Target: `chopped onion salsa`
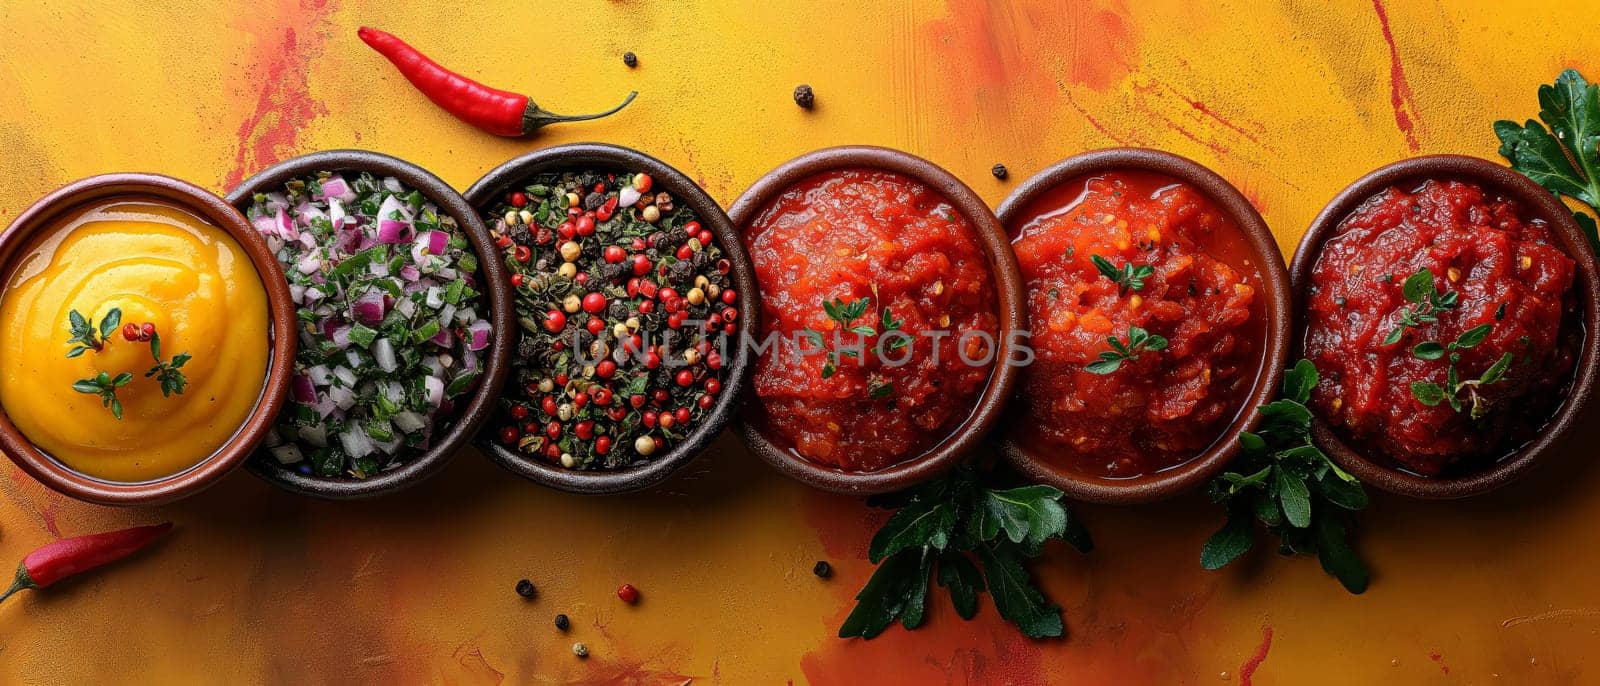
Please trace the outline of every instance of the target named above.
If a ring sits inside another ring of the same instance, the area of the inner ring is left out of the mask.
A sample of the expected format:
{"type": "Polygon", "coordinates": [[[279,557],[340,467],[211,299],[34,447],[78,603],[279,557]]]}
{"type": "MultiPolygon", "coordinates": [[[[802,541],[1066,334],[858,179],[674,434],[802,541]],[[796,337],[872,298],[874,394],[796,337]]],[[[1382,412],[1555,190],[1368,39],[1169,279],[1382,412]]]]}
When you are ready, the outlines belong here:
{"type": "Polygon", "coordinates": [[[297,312],[301,343],[292,384],[292,399],[265,443],[278,462],[308,475],[362,479],[403,464],[407,456],[427,450],[433,437],[447,426],[458,400],[475,388],[492,331],[484,298],[474,285],[479,263],[457,222],[417,191],[404,186],[398,179],[360,172],[352,180],[338,174],[323,172],[288,182],[281,192],[256,193],[246,215],[284,266],[297,312]]]}
{"type": "Polygon", "coordinates": [[[538,175],[488,208],[486,218],[510,272],[519,323],[516,387],[503,400],[498,438],[508,448],[572,470],[614,469],[644,462],[683,440],[713,408],[724,381],[723,359],[729,340],[738,333],[738,295],[732,286],[731,267],[711,230],[702,226],[692,209],[677,206],[669,192],[652,192],[653,180],[648,174],[582,172],[538,175]]]}

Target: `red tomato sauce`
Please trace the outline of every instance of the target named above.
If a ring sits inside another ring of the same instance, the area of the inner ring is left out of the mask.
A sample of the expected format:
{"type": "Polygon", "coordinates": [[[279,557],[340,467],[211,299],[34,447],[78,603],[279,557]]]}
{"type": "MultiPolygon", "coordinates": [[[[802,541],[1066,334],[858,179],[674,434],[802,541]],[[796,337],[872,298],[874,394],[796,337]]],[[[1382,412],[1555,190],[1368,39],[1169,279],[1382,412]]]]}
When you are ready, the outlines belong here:
{"type": "Polygon", "coordinates": [[[1129,478],[1161,471],[1189,461],[1209,447],[1237,414],[1260,369],[1264,337],[1264,307],[1257,301],[1262,282],[1243,233],[1213,201],[1196,189],[1164,175],[1137,171],[1106,172],[1063,184],[1024,209],[1021,225],[1012,227],[1013,244],[1027,288],[1035,363],[1023,371],[1019,413],[1009,433],[1024,447],[1073,471],[1105,478],[1129,478]],[[1131,325],[1168,340],[1165,351],[1146,351],[1107,375],[1086,370],[1110,347],[1108,336],[1129,342],[1131,325]],[[1095,268],[1094,254],[1116,267],[1149,265],[1153,270],[1139,289],[1124,288],[1095,268]]]}
{"type": "Polygon", "coordinates": [[[1390,458],[1399,466],[1428,477],[1481,466],[1484,460],[1503,456],[1531,438],[1553,413],[1571,376],[1581,336],[1573,290],[1575,264],[1559,247],[1547,222],[1524,215],[1515,201],[1470,183],[1431,180],[1411,190],[1389,188],[1370,199],[1347,217],[1324,245],[1313,270],[1307,306],[1306,356],[1318,367],[1321,379],[1312,397],[1313,409],[1340,433],[1390,458]],[[1461,390],[1461,412],[1447,402],[1429,407],[1413,394],[1412,383],[1448,384],[1450,361],[1419,359],[1413,352],[1419,342],[1451,343],[1471,328],[1492,325],[1482,344],[1458,350],[1457,376],[1464,380],[1478,379],[1507,352],[1514,359],[1500,381],[1461,390]],[[1432,272],[1437,296],[1455,292],[1456,306],[1433,313],[1437,321],[1401,327],[1402,312],[1416,305],[1404,296],[1404,281],[1424,268],[1432,272]],[[1483,416],[1470,417],[1475,394],[1483,416]],[[1397,342],[1385,342],[1398,327],[1404,333],[1397,342]]]}
{"type": "Polygon", "coordinates": [[[995,364],[999,299],[987,256],[970,221],[945,198],[913,179],[876,169],[826,172],[797,183],[765,207],[746,231],[763,299],[762,339],[774,345],[760,355],[754,375],[757,421],[771,439],[809,460],[849,471],[875,471],[920,455],[939,443],[971,414],[995,364]],[[871,298],[865,313],[849,322],[850,327],[872,325],[879,335],[857,336],[826,314],[821,304],[837,298],[847,302],[871,298]],[[823,378],[828,356],[802,333],[808,329],[822,334],[830,350],[864,344],[867,353],[859,358],[840,356],[835,373],[823,378]],[[909,338],[903,349],[889,349],[898,336],[884,336],[883,309],[909,338]],[[950,332],[939,338],[924,332],[950,332]]]}

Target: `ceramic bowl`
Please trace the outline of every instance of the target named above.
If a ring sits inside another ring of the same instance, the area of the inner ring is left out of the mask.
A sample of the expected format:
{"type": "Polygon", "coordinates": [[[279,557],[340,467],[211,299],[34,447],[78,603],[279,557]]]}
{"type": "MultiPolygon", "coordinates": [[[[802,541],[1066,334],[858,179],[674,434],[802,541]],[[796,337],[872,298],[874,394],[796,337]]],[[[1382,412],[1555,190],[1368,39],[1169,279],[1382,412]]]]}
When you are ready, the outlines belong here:
{"type": "Polygon", "coordinates": [[[740,432],[748,445],[763,460],[787,476],[823,490],[856,495],[870,495],[903,489],[944,473],[977,447],[999,420],[1012,392],[1020,368],[1003,362],[1017,357],[1017,342],[1011,332],[1027,329],[1021,277],[1003,228],[985,202],[963,182],[931,162],[898,150],[865,146],[830,148],[811,152],[784,163],[759,179],[733,204],[729,214],[743,233],[770,202],[795,184],[820,173],[851,169],[882,169],[914,180],[941,194],[970,221],[988,257],[998,296],[997,362],[987,384],[967,418],[938,443],[920,455],[873,472],[851,472],[813,462],[772,441],[754,421],[740,420],[740,432]]]}
{"type": "Polygon", "coordinates": [[[270,429],[287,393],[296,349],[294,306],[279,266],[264,241],[240,213],[212,193],[183,181],[159,175],[121,173],[89,177],[52,192],[21,213],[0,237],[0,284],[8,283],[25,249],[39,232],[52,229],[60,218],[85,206],[120,198],[161,200],[177,205],[227,232],[248,255],[265,288],[270,312],[271,339],[262,343],[271,347],[269,366],[262,388],[242,390],[259,394],[254,409],[232,438],[210,457],[178,474],[139,483],[113,482],[85,475],[54,460],[29,441],[13,424],[0,406],[0,448],[24,471],[55,490],[81,500],[108,505],[157,505],[193,495],[230,473],[252,454],[270,429]]]}
{"type": "Polygon", "coordinates": [[[497,259],[482,259],[496,254],[492,240],[480,219],[457,191],[438,177],[414,164],[383,154],[358,150],[332,150],[312,153],[280,162],[245,180],[227,196],[227,201],[242,212],[252,203],[253,195],[281,189],[288,180],[321,172],[370,172],[380,177],[394,177],[406,186],[418,191],[455,220],[480,260],[480,289],[486,293],[493,332],[488,352],[482,357],[484,368],[476,391],[456,413],[447,431],[433,439],[429,449],[396,467],[364,479],[307,475],[285,466],[263,450],[246,464],[253,473],[280,487],[304,495],[327,499],[360,499],[390,493],[412,486],[436,474],[489,417],[509,366],[512,338],[500,334],[514,328],[511,299],[503,265],[497,259]]]}
{"type": "Polygon", "coordinates": [[[1318,418],[1313,423],[1313,440],[1333,459],[1349,472],[1378,489],[1418,498],[1435,499],[1460,498],[1484,493],[1506,484],[1527,473],[1550,447],[1558,442],[1582,417],[1597,375],[1596,356],[1600,351],[1600,342],[1594,334],[1600,322],[1600,277],[1597,273],[1594,253],[1572,214],[1553,194],[1511,169],[1481,158],[1453,155],[1435,155],[1407,159],[1382,167],[1362,177],[1335,196],[1310,225],[1299,245],[1292,263],[1295,311],[1302,312],[1309,293],[1311,272],[1324,244],[1347,216],[1372,196],[1390,187],[1419,184],[1428,179],[1457,179],[1499,190],[1517,202],[1531,215],[1548,221],[1563,251],[1576,261],[1574,287],[1583,298],[1579,310],[1585,331],[1575,372],[1564,402],[1536,438],[1510,454],[1480,470],[1455,476],[1431,478],[1398,469],[1385,460],[1371,458],[1318,418]]]}
{"type": "Polygon", "coordinates": [[[1211,445],[1177,467],[1133,478],[1109,479],[1070,470],[1032,451],[1013,436],[1025,426],[1009,425],[1001,447],[1008,460],[1029,478],[1055,486],[1074,499],[1098,503],[1129,504],[1157,501],[1202,486],[1220,473],[1239,449],[1239,434],[1253,429],[1260,422],[1256,407],[1271,400],[1279,390],[1291,340],[1290,281],[1281,253],[1264,220],[1241,192],[1221,176],[1197,162],[1163,151],[1139,148],[1116,148],[1089,152],[1070,157],[1025,180],[1000,206],[997,214],[1004,225],[1013,230],[1031,218],[1024,214],[1034,201],[1059,186],[1094,174],[1115,171],[1142,171],[1163,174],[1199,190],[1225,212],[1244,235],[1262,284],[1260,315],[1265,317],[1262,363],[1234,418],[1211,445]]]}
{"type": "MultiPolygon", "coordinates": [[[[729,262],[739,300],[740,334],[756,326],[760,308],[749,260],[724,210],[687,175],[653,157],[630,148],[596,143],[583,143],[551,147],[518,157],[491,170],[469,188],[465,196],[473,208],[483,208],[537,174],[550,172],[596,170],[621,170],[646,173],[653,179],[655,192],[665,192],[694,211],[703,227],[711,229],[729,262]]],[[[571,470],[507,448],[486,432],[477,442],[500,466],[535,482],[567,492],[598,495],[639,491],[658,484],[702,453],[725,427],[749,379],[753,359],[741,344],[725,364],[726,372],[718,399],[703,420],[678,444],[640,464],[616,470],[571,470]]]]}

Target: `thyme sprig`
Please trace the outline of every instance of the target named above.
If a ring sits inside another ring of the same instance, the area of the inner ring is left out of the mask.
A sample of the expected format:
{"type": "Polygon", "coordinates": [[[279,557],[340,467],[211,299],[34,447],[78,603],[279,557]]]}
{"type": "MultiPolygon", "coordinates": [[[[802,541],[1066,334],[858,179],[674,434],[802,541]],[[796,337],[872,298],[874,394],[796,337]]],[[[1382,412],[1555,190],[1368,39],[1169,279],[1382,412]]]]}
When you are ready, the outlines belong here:
{"type": "Polygon", "coordinates": [[[1154,268],[1149,265],[1135,265],[1130,261],[1125,263],[1119,268],[1112,264],[1108,259],[1097,254],[1093,254],[1089,258],[1098,271],[1104,276],[1118,285],[1120,294],[1142,290],[1145,284],[1144,280],[1154,274],[1154,268]]]}
{"type": "Polygon", "coordinates": [[[1124,343],[1115,336],[1108,337],[1107,342],[1113,349],[1100,353],[1098,360],[1086,366],[1085,370],[1094,374],[1106,375],[1117,371],[1124,361],[1137,361],[1141,352],[1158,352],[1166,349],[1169,343],[1163,336],[1152,334],[1140,327],[1130,325],[1127,335],[1128,342],[1124,343]]]}
{"type": "MultiPolygon", "coordinates": [[[[883,335],[901,330],[903,320],[895,318],[887,308],[882,308],[877,317],[864,324],[853,323],[866,315],[873,302],[871,296],[847,301],[841,297],[823,301],[822,308],[827,317],[838,324],[840,329],[864,337],[883,335]]],[[[827,351],[827,358],[821,371],[821,377],[827,379],[835,375],[844,357],[851,357],[861,361],[861,349],[834,350],[828,347],[823,333],[807,327],[801,331],[816,347],[827,351]]],[[[894,384],[874,375],[868,380],[867,391],[870,398],[879,399],[892,395],[895,390],[894,384]]],[[[886,341],[887,351],[894,352],[906,347],[909,343],[909,338],[903,334],[886,341]]]]}
{"type": "Polygon", "coordinates": [[[105,343],[120,325],[122,314],[120,308],[112,308],[97,326],[89,319],[74,309],[69,312],[69,331],[72,337],[66,342],[74,345],[67,354],[67,358],[76,358],[91,350],[98,352],[102,350],[105,343]]]}
{"type": "Polygon", "coordinates": [[[193,358],[187,351],[174,356],[171,360],[163,362],[161,358],[161,340],[158,334],[152,336],[150,344],[151,354],[157,364],[145,373],[145,378],[156,377],[159,383],[164,397],[169,397],[174,394],[182,395],[189,381],[180,369],[193,358]]]}
{"type": "Polygon", "coordinates": [[[1392,345],[1400,341],[1406,329],[1414,328],[1427,323],[1436,323],[1438,312],[1456,309],[1460,292],[1452,291],[1441,293],[1436,290],[1434,274],[1428,268],[1423,268],[1406,278],[1402,286],[1402,295],[1410,304],[1400,312],[1398,324],[1383,340],[1382,345],[1392,345]]]}
{"type": "Polygon", "coordinates": [[[72,386],[73,390],[81,393],[98,395],[102,400],[104,407],[109,407],[116,420],[122,420],[124,412],[123,406],[117,395],[117,390],[133,381],[133,374],[125,372],[113,377],[107,372],[101,371],[94,377],[76,381],[72,386]]]}
{"type": "Polygon", "coordinates": [[[1514,353],[1506,352],[1476,379],[1462,379],[1456,366],[1461,360],[1460,350],[1473,348],[1481,344],[1492,330],[1494,324],[1486,323],[1467,329],[1448,345],[1430,341],[1421,342],[1412,348],[1412,356],[1418,359],[1430,361],[1448,358],[1447,379],[1445,384],[1417,381],[1410,384],[1410,392],[1416,400],[1430,407],[1446,402],[1458,414],[1470,404],[1469,416],[1476,421],[1488,412],[1478,389],[1501,381],[1514,360],[1514,353]],[[1465,391],[1468,402],[1464,402],[1460,396],[1465,391]]]}

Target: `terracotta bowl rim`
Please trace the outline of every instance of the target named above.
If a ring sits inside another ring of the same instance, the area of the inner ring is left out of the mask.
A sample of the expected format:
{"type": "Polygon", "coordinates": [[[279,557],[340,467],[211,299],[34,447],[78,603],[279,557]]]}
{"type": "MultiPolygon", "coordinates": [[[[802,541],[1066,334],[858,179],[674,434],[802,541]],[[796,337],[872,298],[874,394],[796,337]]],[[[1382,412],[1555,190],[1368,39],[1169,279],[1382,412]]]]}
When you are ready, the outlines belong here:
{"type": "MultiPolygon", "coordinates": [[[[610,168],[650,174],[655,185],[695,211],[702,225],[713,231],[732,266],[730,271],[740,296],[740,334],[758,324],[760,306],[751,263],[724,209],[690,177],[663,161],[637,150],[613,144],[586,142],[555,146],[520,155],[491,169],[465,192],[468,203],[475,208],[485,205],[513,186],[539,173],[569,170],[575,171],[610,168]]],[[[510,471],[540,484],[566,492],[589,495],[619,494],[640,491],[656,486],[703,453],[727,424],[747,385],[753,364],[744,346],[738,346],[722,383],[722,391],[707,417],[678,445],[646,462],[621,469],[584,471],[564,469],[507,449],[487,429],[475,441],[495,462],[510,471]]]]}
{"type": "Polygon", "coordinates": [[[494,330],[478,388],[465,408],[457,413],[455,423],[429,450],[398,467],[363,480],[304,475],[281,465],[263,450],[245,464],[254,474],[286,490],[312,497],[334,500],[362,499],[393,493],[415,485],[437,474],[486,420],[494,398],[498,396],[508,366],[511,349],[509,338],[498,334],[513,327],[509,291],[501,262],[482,258],[495,252],[487,230],[456,189],[424,168],[394,156],[365,150],[340,149],[308,153],[274,164],[244,180],[227,195],[227,202],[244,212],[254,193],[275,189],[291,179],[321,171],[368,171],[397,178],[405,185],[420,192],[455,219],[479,258],[494,330]]]}
{"type": "Polygon", "coordinates": [[[1035,199],[1061,185],[1097,173],[1119,170],[1147,171],[1165,175],[1195,187],[1227,213],[1243,234],[1257,261],[1264,290],[1262,313],[1267,318],[1262,365],[1235,418],[1209,447],[1180,466],[1135,478],[1113,480],[1078,474],[1052,465],[1006,435],[1001,440],[1001,451],[1013,466],[1028,477],[1059,488],[1073,499],[1104,504],[1136,504],[1168,499],[1188,490],[1199,488],[1221,473],[1239,450],[1239,434],[1254,430],[1261,420],[1255,409],[1277,395],[1286,368],[1292,330],[1292,315],[1289,307],[1290,281],[1280,248],[1264,219],[1246,197],[1224,177],[1199,162],[1168,152],[1147,148],[1109,148],[1081,153],[1064,159],[1028,178],[1002,202],[996,214],[1008,228],[1035,199]]]}
{"type": "Polygon", "coordinates": [[[159,505],[194,495],[235,470],[265,437],[285,398],[297,348],[297,336],[281,334],[294,331],[294,307],[277,262],[262,239],[241,214],[216,195],[186,181],[162,175],[142,173],[109,173],[81,179],[49,193],[16,217],[0,238],[0,274],[9,279],[16,258],[35,235],[69,213],[118,198],[159,200],[175,204],[226,231],[248,255],[268,298],[270,358],[254,408],[235,434],[211,456],[178,474],[138,483],[112,482],[85,475],[47,456],[19,431],[0,407],[0,449],[24,471],[51,488],[79,500],[108,505],[159,505]]]}
{"type": "Polygon", "coordinates": [[[864,473],[848,472],[811,462],[775,444],[752,422],[743,417],[737,421],[739,432],[751,450],[779,472],[818,489],[852,495],[869,495],[901,490],[945,473],[981,444],[997,424],[1012,395],[1019,369],[1005,362],[1017,354],[1017,341],[1009,332],[1028,329],[1020,272],[1003,228],[985,201],[955,175],[926,159],[899,150],[873,146],[839,146],[808,152],[781,164],[758,179],[732,204],[729,213],[741,234],[772,199],[796,183],[822,172],[858,168],[881,169],[909,177],[942,194],[971,221],[986,252],[999,296],[997,339],[999,348],[994,371],[967,418],[938,443],[919,455],[882,470],[864,473]]]}
{"type": "MultiPolygon", "coordinates": [[[[1585,297],[1582,312],[1585,334],[1574,376],[1565,401],[1535,439],[1482,471],[1447,478],[1428,478],[1405,472],[1368,458],[1342,439],[1314,413],[1313,438],[1318,445],[1344,469],[1380,490],[1423,499],[1453,499],[1483,494],[1518,479],[1536,466],[1538,459],[1579,421],[1595,382],[1600,341],[1595,331],[1600,322],[1600,277],[1590,245],[1568,209],[1553,194],[1521,174],[1489,160],[1465,155],[1427,155],[1404,159],[1379,168],[1355,180],[1336,195],[1312,221],[1295,253],[1291,268],[1297,313],[1302,311],[1309,287],[1310,273],[1324,243],[1351,212],[1381,190],[1403,182],[1439,178],[1465,179],[1507,192],[1534,215],[1549,222],[1563,249],[1576,262],[1575,285],[1585,297]]],[[[1295,332],[1295,350],[1302,350],[1303,323],[1295,332]]]]}

